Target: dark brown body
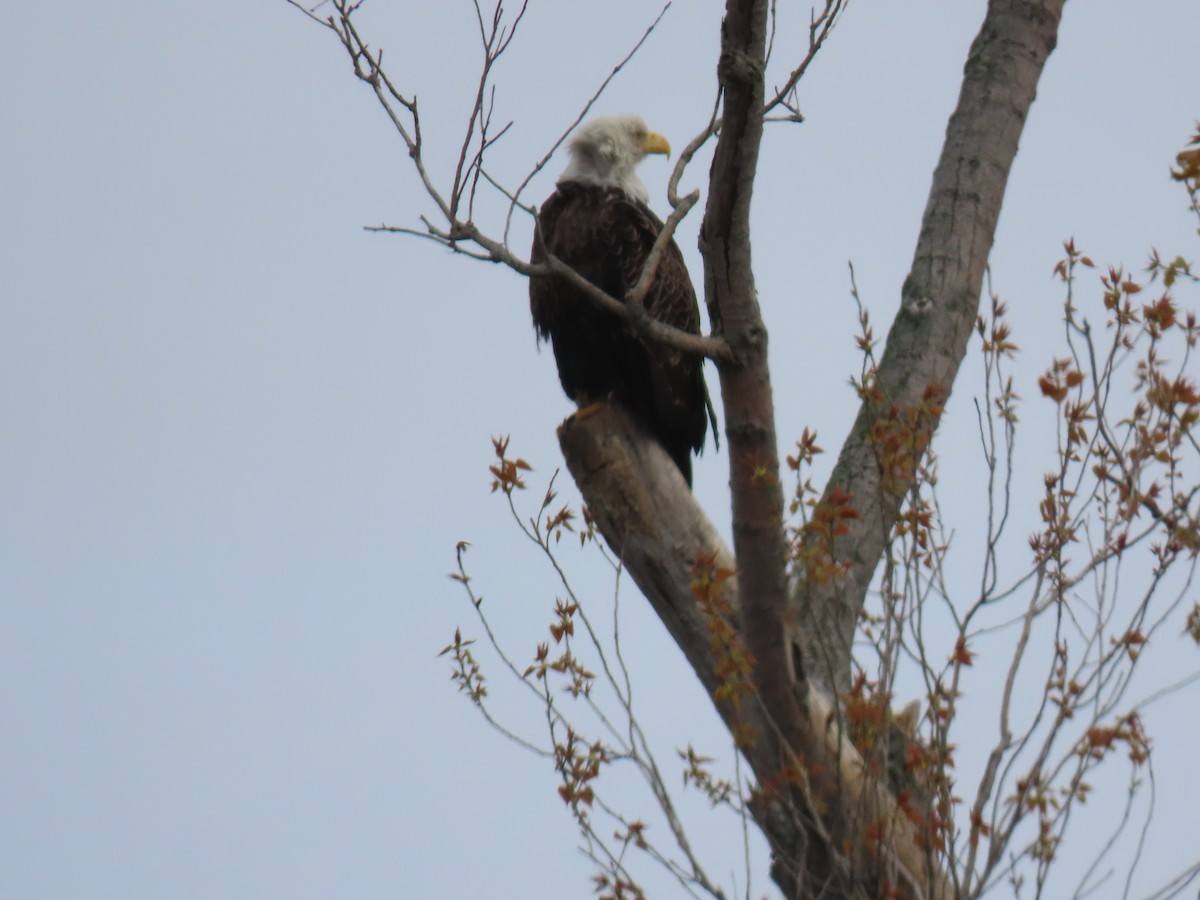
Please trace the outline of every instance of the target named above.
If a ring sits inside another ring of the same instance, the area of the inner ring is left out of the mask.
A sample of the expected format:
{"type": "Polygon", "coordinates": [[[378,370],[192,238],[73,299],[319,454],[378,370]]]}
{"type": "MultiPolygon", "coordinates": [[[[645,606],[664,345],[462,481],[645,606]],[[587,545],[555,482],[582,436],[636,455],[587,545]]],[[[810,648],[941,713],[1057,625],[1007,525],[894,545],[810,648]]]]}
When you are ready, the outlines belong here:
{"type": "MultiPolygon", "coordinates": [[[[630,327],[559,277],[535,277],[530,280],[531,312],[539,337],[551,340],[563,389],[578,406],[606,400],[619,402],[661,443],[691,485],[691,455],[703,447],[707,428],[708,402],[701,358],[640,339],[630,327]]],[[[531,260],[537,264],[552,254],[614,298],[622,299],[637,281],[662,224],[648,207],[619,190],[570,182],[560,184],[539,210],[540,240],[535,237],[531,260]]],[[[660,321],[691,333],[699,333],[700,321],[696,296],[678,246],[670,241],[644,303],[649,314],[660,321]]]]}

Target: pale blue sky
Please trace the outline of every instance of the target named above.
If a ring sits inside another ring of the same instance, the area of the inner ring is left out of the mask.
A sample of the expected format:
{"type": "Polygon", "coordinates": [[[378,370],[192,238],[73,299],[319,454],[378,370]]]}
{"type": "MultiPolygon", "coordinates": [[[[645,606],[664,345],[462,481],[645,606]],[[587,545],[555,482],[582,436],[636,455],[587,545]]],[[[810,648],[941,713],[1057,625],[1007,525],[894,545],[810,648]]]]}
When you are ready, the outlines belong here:
{"type": "MultiPolygon", "coordinates": [[[[279,0],[258,3],[64,2],[12,4],[0,35],[0,422],[0,896],[18,898],[588,897],[592,886],[548,767],[490,732],[452,687],[440,651],[458,625],[479,632],[450,572],[456,540],[471,540],[471,569],[508,638],[522,648],[540,641],[556,589],[487,491],[491,435],[511,432],[513,449],[534,463],[537,490],[560,462],[553,428],[568,411],[547,352],[536,353],[522,279],[414,239],[363,233],[363,224],[412,225],[429,210],[397,138],[331,37],[279,0]]],[[[848,298],[847,259],[881,335],[894,311],[961,68],[984,3],[946,0],[880,4],[856,0],[800,91],[807,124],[769,129],[755,204],[755,255],[785,447],[807,424],[834,450],[852,415],[854,309],[848,298]]],[[[1051,269],[1070,234],[1098,260],[1142,264],[1148,247],[1197,254],[1183,194],[1164,174],[1200,114],[1193,0],[1073,0],[1021,145],[992,258],[996,287],[1009,301],[1023,355],[1017,389],[1032,401],[1061,319],[1051,269]]],[[[522,33],[497,71],[498,118],[516,122],[493,158],[496,175],[517,182],[658,11],[652,3],[532,3],[522,33]]],[[[475,26],[470,4],[372,0],[360,21],[398,83],[421,99],[435,177],[443,180],[474,90],[475,26]]],[[[596,110],[637,113],[681,147],[710,111],[720,3],[680,0],[596,110]]],[[[627,650],[663,760],[689,741],[708,754],[729,756],[707,701],[659,627],[625,586],[627,650]]],[[[1196,852],[1171,836],[1194,821],[1194,704],[1160,738],[1161,859],[1140,885],[1147,889],[1196,852]]],[[[979,479],[968,388],[957,389],[941,444],[950,492],[979,479]]],[[[688,802],[711,870],[729,883],[740,862],[737,828],[714,829],[700,804],[688,802]]],[[[726,458],[710,452],[697,465],[696,492],[727,531],[726,458]]],[[[593,561],[565,554],[602,610],[613,590],[593,561]]],[[[779,61],[804,41],[806,11],[780,24],[779,61]]],[[[536,733],[537,711],[502,691],[499,708],[536,733]]],[[[656,207],[663,209],[666,166],[656,158],[642,168],[656,207]]],[[[529,191],[539,201],[564,163],[556,158],[529,191]]],[[[696,216],[679,232],[694,275],[696,216]]],[[[702,187],[707,161],[698,161],[682,187],[702,187]]],[[[1031,453],[1035,490],[1045,457],[1031,453]]],[[[770,891],[762,865],[754,887],[770,891]]]]}

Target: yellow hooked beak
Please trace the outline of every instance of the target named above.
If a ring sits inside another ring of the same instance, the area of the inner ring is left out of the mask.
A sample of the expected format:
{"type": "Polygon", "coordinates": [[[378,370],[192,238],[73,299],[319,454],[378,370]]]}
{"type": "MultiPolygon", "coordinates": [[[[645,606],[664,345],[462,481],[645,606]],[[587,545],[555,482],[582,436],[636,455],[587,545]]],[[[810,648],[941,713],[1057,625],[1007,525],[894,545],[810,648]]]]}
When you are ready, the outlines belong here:
{"type": "Polygon", "coordinates": [[[665,137],[660,134],[653,132],[648,132],[643,143],[643,149],[648,154],[661,154],[665,155],[669,158],[671,151],[669,143],[665,137]]]}

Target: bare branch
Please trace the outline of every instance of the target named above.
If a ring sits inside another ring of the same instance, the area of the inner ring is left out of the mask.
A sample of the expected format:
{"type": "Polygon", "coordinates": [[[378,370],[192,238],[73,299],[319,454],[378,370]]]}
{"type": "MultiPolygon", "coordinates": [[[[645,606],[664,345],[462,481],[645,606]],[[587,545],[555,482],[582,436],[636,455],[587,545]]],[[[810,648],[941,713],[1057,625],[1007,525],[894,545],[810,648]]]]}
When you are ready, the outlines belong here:
{"type": "Polygon", "coordinates": [[[669,202],[673,209],[678,208],[682,200],[678,197],[677,190],[685,169],[691,162],[695,155],[708,140],[718,132],[720,120],[719,115],[722,93],[718,91],[710,118],[707,126],[687,144],[679,156],[668,180],[667,190],[669,202]]]}
{"type": "Polygon", "coordinates": [[[700,195],[697,189],[684,197],[667,218],[648,255],[638,279],[626,293],[626,302],[632,306],[643,307],[646,295],[655,277],[663,255],[671,242],[678,225],[699,200],[700,195]]]}
{"type": "Polygon", "coordinates": [[[482,165],[484,154],[490,143],[486,132],[491,116],[491,107],[494,102],[494,86],[489,92],[489,81],[492,69],[511,42],[527,9],[528,0],[524,0],[511,26],[503,26],[503,0],[496,0],[489,25],[485,25],[479,0],[473,0],[483,49],[483,57],[473,106],[469,116],[455,171],[451,193],[450,214],[448,218],[455,220],[467,181],[472,184],[468,209],[474,206],[474,186],[478,177],[478,167],[482,165]],[[479,128],[479,146],[468,165],[467,160],[474,142],[476,128],[479,128]],[[491,102],[486,102],[490,92],[491,102]]]}
{"type": "Polygon", "coordinates": [[[770,121],[802,121],[803,118],[795,104],[787,101],[821,49],[829,35],[838,22],[849,0],[826,0],[821,13],[812,15],[809,28],[809,47],[805,56],[790,74],[783,86],[777,89],[775,95],[764,104],[763,113],[767,118],[777,106],[784,106],[788,111],[788,115],[781,117],[770,117],[770,121]]]}
{"type": "MultiPolygon", "coordinates": [[[[810,25],[809,51],[774,97],[762,106],[763,121],[803,121],[803,116],[795,105],[788,102],[799,82],[836,24],[849,0],[825,0],[825,6],[822,12],[814,16],[810,25]],[[781,105],[788,109],[788,116],[770,116],[771,109],[781,105]]],[[[707,126],[691,140],[680,155],[669,181],[668,190],[669,201],[673,207],[678,203],[675,192],[684,170],[698,150],[722,129],[722,118],[718,115],[723,94],[719,89],[716,99],[713,113],[707,126]]],[[[771,0],[770,11],[770,31],[767,48],[764,52],[763,69],[769,60],[775,39],[775,0],[771,0]]]]}
{"type": "Polygon", "coordinates": [[[583,106],[579,113],[572,122],[538,161],[513,193],[511,206],[506,221],[503,239],[506,244],[509,237],[513,212],[519,204],[519,198],[534,177],[539,174],[559,148],[584,119],[615,77],[630,61],[642,47],[667,13],[672,4],[672,0],[667,1],[657,16],[645,30],[640,38],[626,55],[618,62],[583,106]]]}
{"type": "MultiPolygon", "coordinates": [[[[547,256],[546,263],[550,272],[564,278],[604,309],[623,318],[641,335],[662,345],[719,361],[729,360],[731,352],[727,342],[720,337],[696,335],[665,324],[650,316],[643,307],[622,302],[612,297],[554,256],[547,256]]],[[[528,265],[526,274],[534,274],[534,267],[528,265]]]]}

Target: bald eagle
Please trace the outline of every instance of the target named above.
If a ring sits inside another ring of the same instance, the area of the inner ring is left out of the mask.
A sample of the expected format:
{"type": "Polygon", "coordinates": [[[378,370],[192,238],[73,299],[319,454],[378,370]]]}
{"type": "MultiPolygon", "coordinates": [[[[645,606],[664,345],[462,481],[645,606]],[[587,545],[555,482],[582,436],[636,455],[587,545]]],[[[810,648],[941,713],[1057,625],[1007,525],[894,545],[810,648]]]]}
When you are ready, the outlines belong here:
{"type": "MultiPolygon", "coordinates": [[[[551,341],[563,390],[581,408],[600,401],[617,401],[662,445],[691,486],[691,455],[702,450],[711,409],[702,369],[704,359],[639,337],[630,326],[559,276],[543,276],[530,278],[531,311],[538,338],[551,341]]],[[[536,265],[552,254],[613,297],[622,301],[637,281],[663,224],[647,206],[648,192],[634,169],[649,153],[670,154],[668,142],[634,115],[594,119],[580,128],[569,145],[570,162],[540,210],[531,259],[536,265]]],[[[667,324],[698,335],[700,322],[696,295],[679,249],[673,240],[667,246],[645,299],[646,313],[667,324]]]]}

